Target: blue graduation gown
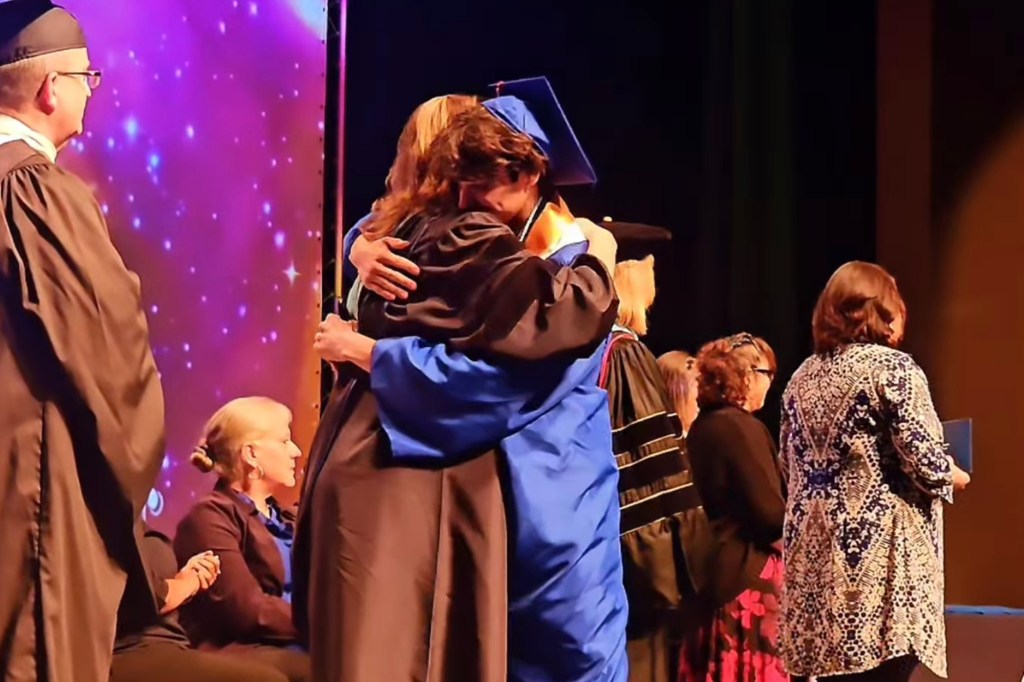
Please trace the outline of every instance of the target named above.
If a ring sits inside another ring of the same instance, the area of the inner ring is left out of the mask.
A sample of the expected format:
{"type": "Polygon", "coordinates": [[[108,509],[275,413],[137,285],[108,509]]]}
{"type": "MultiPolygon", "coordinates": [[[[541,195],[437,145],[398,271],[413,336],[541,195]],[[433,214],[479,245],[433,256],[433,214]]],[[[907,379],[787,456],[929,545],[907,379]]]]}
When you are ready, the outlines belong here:
{"type": "MultiPolygon", "coordinates": [[[[627,679],[626,638],[627,604],[623,586],[619,531],[618,475],[613,453],[607,393],[597,386],[604,344],[589,359],[488,363],[409,337],[377,341],[370,379],[394,458],[411,463],[453,463],[499,444],[507,458],[509,535],[512,540],[509,585],[510,679],[519,682],[619,682],[627,679]]],[[[586,244],[566,247],[551,258],[565,264],[586,248],[586,244]]]]}

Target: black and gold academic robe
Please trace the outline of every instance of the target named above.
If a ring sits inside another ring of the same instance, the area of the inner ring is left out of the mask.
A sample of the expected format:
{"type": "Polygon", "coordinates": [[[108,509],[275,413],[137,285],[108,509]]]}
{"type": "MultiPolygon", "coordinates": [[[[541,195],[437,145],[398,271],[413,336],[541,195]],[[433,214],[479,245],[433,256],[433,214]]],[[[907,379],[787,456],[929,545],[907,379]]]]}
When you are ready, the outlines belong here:
{"type": "Polygon", "coordinates": [[[134,528],[164,456],[163,396],[141,304],[138,278],[128,270],[111,242],[100,208],[84,182],[46,160],[20,141],[0,145],[0,390],[0,656],[4,681],[105,682],[109,674],[118,605],[123,597],[156,611],[134,528]]]}
{"type": "Polygon", "coordinates": [[[608,392],[619,481],[624,579],[629,606],[627,641],[631,682],[675,682],[682,638],[687,629],[699,624],[703,611],[701,590],[705,587],[710,535],[700,497],[693,483],[679,421],[655,357],[632,332],[617,328],[606,351],[601,382],[608,392]]]}
{"type": "MultiPolygon", "coordinates": [[[[463,463],[443,468],[395,466],[367,372],[344,364],[311,449],[293,550],[295,587],[293,607],[299,629],[308,637],[315,679],[319,682],[361,682],[373,680],[417,680],[423,682],[505,682],[507,678],[508,602],[506,503],[502,488],[502,461],[496,450],[467,454],[463,463]]],[[[534,362],[565,353],[589,357],[610,331],[618,307],[609,271],[590,255],[580,256],[572,269],[530,256],[510,229],[488,214],[475,213],[409,221],[397,235],[411,242],[407,255],[421,267],[417,288],[406,301],[387,303],[367,290],[359,297],[359,331],[377,339],[417,336],[432,344],[447,343],[454,351],[534,362]]]]}

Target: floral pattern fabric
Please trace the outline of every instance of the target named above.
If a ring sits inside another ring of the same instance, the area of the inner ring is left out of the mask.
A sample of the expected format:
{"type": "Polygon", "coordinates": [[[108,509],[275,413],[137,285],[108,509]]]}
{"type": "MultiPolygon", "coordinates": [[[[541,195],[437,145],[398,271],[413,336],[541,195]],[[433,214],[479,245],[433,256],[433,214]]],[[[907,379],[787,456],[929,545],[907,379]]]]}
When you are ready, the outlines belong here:
{"type": "Polygon", "coordinates": [[[762,569],[757,586],[744,591],[735,599],[716,610],[709,625],[692,634],[684,644],[678,682],[788,682],[789,678],[778,655],[778,618],[780,606],[780,593],[784,577],[783,561],[773,554],[762,569]]]}
{"type": "Polygon", "coordinates": [[[908,354],[879,345],[857,344],[807,359],[792,378],[783,395],[780,460],[788,491],[783,548],[787,571],[780,622],[780,649],[789,673],[822,676],[863,672],[902,655],[914,655],[940,677],[946,674],[943,587],[942,499],[951,499],[952,470],[945,451],[941,424],[936,414],[925,375],[908,354]]]}

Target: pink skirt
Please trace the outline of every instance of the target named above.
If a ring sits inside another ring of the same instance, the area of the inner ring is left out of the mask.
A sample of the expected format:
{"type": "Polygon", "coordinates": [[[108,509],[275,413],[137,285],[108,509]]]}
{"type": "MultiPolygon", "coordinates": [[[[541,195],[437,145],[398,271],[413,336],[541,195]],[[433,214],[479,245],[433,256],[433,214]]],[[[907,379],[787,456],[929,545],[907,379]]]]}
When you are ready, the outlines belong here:
{"type": "Polygon", "coordinates": [[[678,682],[787,682],[791,679],[784,670],[778,651],[778,627],[779,602],[784,574],[784,565],[780,557],[772,555],[759,575],[763,582],[758,589],[749,589],[715,611],[709,624],[697,631],[684,642],[680,663],[678,682]]]}

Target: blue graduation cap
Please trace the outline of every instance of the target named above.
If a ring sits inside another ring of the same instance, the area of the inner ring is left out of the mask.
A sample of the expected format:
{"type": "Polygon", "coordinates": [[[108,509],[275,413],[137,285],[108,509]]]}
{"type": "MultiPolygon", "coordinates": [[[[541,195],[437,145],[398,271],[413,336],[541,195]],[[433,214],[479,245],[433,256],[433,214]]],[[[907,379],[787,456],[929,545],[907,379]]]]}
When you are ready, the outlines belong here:
{"type": "Polygon", "coordinates": [[[944,439],[948,446],[948,451],[958,466],[966,472],[971,473],[973,468],[972,438],[972,419],[959,419],[942,422],[944,439]]]}
{"type": "Polygon", "coordinates": [[[496,83],[491,86],[496,89],[496,96],[483,102],[484,107],[513,130],[528,135],[548,158],[550,166],[549,177],[555,186],[592,185],[597,182],[597,177],[570,124],[547,78],[541,77],[496,83]]]}

